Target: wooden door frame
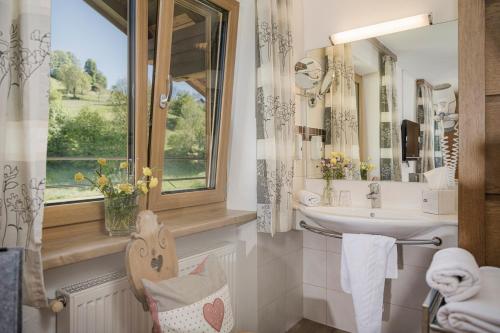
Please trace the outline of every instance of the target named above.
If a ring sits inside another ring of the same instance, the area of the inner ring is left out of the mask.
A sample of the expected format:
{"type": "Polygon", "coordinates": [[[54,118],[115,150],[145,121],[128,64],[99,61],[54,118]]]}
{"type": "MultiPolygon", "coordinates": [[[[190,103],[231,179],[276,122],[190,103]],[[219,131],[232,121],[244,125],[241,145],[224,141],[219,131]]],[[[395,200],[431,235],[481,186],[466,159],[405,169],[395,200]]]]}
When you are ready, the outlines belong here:
{"type": "Polygon", "coordinates": [[[460,104],[459,133],[460,142],[459,153],[459,173],[458,242],[459,246],[468,250],[474,255],[479,265],[485,264],[485,177],[486,173],[485,166],[486,133],[485,128],[485,0],[459,0],[458,5],[459,49],[459,100],[460,104]]]}

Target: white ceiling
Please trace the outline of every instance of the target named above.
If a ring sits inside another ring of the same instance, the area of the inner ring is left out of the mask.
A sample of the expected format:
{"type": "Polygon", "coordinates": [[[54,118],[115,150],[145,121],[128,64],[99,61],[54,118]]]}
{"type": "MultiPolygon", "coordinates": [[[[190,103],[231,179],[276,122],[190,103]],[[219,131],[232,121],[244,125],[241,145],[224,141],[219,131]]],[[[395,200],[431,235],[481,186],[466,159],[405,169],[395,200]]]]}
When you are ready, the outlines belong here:
{"type": "Polygon", "coordinates": [[[438,24],[426,27],[393,34],[379,37],[378,38],[382,43],[397,55],[399,66],[408,72],[417,79],[424,79],[433,85],[444,83],[450,83],[453,87],[455,91],[458,91],[458,25],[456,20],[450,22],[438,24]]]}

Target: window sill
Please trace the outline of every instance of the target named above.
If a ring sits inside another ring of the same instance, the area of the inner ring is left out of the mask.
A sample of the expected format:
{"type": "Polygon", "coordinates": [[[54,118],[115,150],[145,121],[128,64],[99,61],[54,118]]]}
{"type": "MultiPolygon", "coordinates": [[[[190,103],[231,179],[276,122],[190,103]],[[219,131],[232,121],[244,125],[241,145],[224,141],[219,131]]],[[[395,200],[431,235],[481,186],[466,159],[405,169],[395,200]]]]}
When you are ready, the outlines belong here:
{"type": "MultiPolygon", "coordinates": [[[[44,229],[42,251],[42,257],[44,270],[50,269],[124,251],[130,237],[110,237],[105,233],[103,220],[84,223],[57,227],[44,229]]],[[[232,225],[242,224],[256,219],[256,212],[249,211],[229,210],[219,204],[172,210],[158,213],[159,221],[163,222],[176,238],[232,225]]]]}

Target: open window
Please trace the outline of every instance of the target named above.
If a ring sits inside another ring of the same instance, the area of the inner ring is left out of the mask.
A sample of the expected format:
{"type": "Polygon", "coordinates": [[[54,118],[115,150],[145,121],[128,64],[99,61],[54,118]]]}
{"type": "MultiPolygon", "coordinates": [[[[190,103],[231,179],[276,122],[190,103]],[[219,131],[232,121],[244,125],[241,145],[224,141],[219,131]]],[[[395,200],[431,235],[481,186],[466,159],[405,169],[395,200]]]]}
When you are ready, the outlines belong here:
{"type": "Polygon", "coordinates": [[[109,164],[129,160],[131,178],[140,174],[143,166],[151,165],[162,184],[150,192],[140,205],[157,211],[225,201],[226,192],[227,153],[238,12],[238,3],[233,0],[153,0],[145,1],[123,0],[52,0],[52,42],[50,108],[45,228],[104,219],[102,197],[99,193],[76,183],[73,178],[75,171],[91,172],[97,158],[106,158],[109,164]]]}
{"type": "Polygon", "coordinates": [[[154,76],[152,103],[153,114],[150,159],[156,175],[161,180],[161,186],[152,190],[149,199],[149,208],[159,210],[183,207],[224,201],[226,193],[226,168],[234,58],[237,17],[237,3],[232,1],[172,0],[160,0],[156,9],[157,25],[150,28],[153,33],[150,53],[153,64],[151,72],[154,76]]]}

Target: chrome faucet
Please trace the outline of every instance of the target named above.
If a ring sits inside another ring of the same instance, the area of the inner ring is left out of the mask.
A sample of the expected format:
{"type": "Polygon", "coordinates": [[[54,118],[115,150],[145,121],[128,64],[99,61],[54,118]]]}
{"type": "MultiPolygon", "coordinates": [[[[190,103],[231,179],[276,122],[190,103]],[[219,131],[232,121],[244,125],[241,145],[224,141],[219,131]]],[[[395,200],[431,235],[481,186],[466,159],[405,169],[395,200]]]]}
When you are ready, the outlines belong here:
{"type": "Polygon", "coordinates": [[[371,208],[381,208],[381,201],[380,184],[376,183],[370,183],[369,186],[370,192],[366,197],[371,200],[371,208]]]}

